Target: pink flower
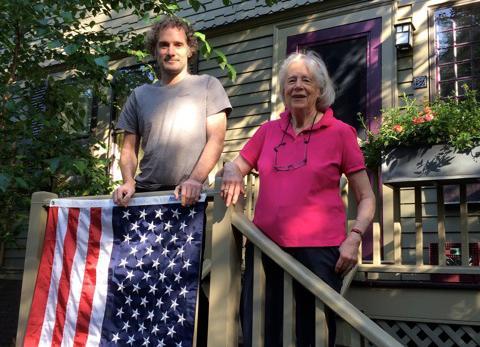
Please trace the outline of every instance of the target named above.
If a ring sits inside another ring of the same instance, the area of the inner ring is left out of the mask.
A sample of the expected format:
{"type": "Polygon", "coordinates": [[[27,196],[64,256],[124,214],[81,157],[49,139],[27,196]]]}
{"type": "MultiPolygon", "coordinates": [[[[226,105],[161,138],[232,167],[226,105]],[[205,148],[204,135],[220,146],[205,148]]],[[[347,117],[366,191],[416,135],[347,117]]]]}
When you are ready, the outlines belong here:
{"type": "Polygon", "coordinates": [[[425,117],[423,116],[417,116],[419,117],[414,117],[412,120],[414,124],[420,124],[425,122],[425,117]]]}
{"type": "Polygon", "coordinates": [[[393,126],[393,130],[398,133],[399,133],[403,131],[403,127],[401,125],[397,124],[398,125],[393,126]]]}
{"type": "Polygon", "coordinates": [[[428,122],[433,120],[434,118],[434,114],[432,113],[428,113],[424,116],[424,120],[428,122]]]}

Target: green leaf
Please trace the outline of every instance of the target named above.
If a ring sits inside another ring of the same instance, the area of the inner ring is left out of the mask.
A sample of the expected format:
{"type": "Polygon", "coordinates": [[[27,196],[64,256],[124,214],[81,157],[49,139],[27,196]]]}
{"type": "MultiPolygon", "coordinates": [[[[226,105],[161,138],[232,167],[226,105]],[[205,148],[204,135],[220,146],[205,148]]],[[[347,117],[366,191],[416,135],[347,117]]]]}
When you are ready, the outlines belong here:
{"type": "Polygon", "coordinates": [[[55,41],[50,41],[47,45],[48,48],[52,49],[57,48],[61,46],[62,46],[62,42],[58,40],[53,40],[55,41]]]}
{"type": "Polygon", "coordinates": [[[217,61],[221,69],[224,70],[228,63],[227,57],[225,55],[222,51],[215,49],[214,52],[215,52],[217,61]]]}
{"type": "Polygon", "coordinates": [[[235,82],[237,75],[235,68],[230,64],[228,64],[226,65],[229,77],[232,82],[235,82]]]}
{"type": "Polygon", "coordinates": [[[73,21],[74,19],[72,13],[68,11],[69,12],[63,11],[61,11],[60,14],[62,18],[63,18],[65,22],[69,23],[73,21]]]}
{"type": "Polygon", "coordinates": [[[195,0],[188,0],[188,2],[195,12],[197,12],[200,8],[203,5],[199,2],[201,1],[195,0]]]}
{"type": "Polygon", "coordinates": [[[96,65],[103,67],[108,69],[108,63],[110,58],[107,54],[107,56],[103,56],[95,58],[94,60],[96,65]]]}
{"type": "Polygon", "coordinates": [[[166,6],[167,10],[173,13],[179,11],[180,9],[180,8],[177,3],[171,3],[166,6]]]}
{"type": "Polygon", "coordinates": [[[5,193],[10,183],[11,179],[7,174],[1,173],[0,174],[0,190],[5,193]]]}
{"type": "Polygon", "coordinates": [[[73,163],[73,167],[77,169],[78,173],[79,172],[82,176],[87,168],[87,163],[83,160],[77,160],[73,163]]]}
{"type": "Polygon", "coordinates": [[[28,183],[22,178],[20,177],[15,177],[14,179],[18,187],[19,186],[21,188],[26,189],[30,188],[29,187],[28,183]]]}
{"type": "Polygon", "coordinates": [[[149,56],[149,53],[144,52],[140,50],[136,50],[128,49],[127,52],[129,54],[136,57],[139,60],[141,60],[149,56]]]}
{"type": "Polygon", "coordinates": [[[10,100],[6,102],[5,107],[6,107],[8,111],[15,111],[16,109],[16,105],[14,101],[10,100]]]}
{"type": "Polygon", "coordinates": [[[79,47],[79,45],[75,44],[70,44],[65,47],[64,48],[64,52],[68,55],[70,55],[77,51],[79,47]]]}
{"type": "Polygon", "coordinates": [[[147,11],[143,16],[141,20],[146,23],[148,24],[150,21],[150,15],[147,11]]]}
{"type": "Polygon", "coordinates": [[[49,167],[52,173],[55,173],[59,167],[60,163],[60,159],[61,158],[57,157],[49,160],[49,167]]]}

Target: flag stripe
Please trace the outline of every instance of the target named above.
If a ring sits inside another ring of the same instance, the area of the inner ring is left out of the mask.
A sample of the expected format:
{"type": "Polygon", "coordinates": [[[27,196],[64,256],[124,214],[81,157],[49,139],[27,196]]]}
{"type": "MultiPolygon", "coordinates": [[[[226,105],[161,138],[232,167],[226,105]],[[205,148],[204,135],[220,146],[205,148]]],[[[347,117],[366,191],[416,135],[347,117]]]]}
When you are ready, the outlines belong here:
{"type": "Polygon", "coordinates": [[[59,285],[56,309],[56,315],[55,324],[53,332],[52,343],[53,346],[60,346],[62,340],[66,315],[66,309],[68,301],[70,289],[70,276],[74,257],[76,252],[77,236],[77,231],[79,215],[79,209],[75,208],[70,208],[68,216],[68,227],[64,241],[63,264],[59,285]]]}
{"type": "Polygon", "coordinates": [[[102,214],[101,221],[101,229],[102,233],[100,243],[100,250],[98,264],[96,272],[96,280],[97,278],[93,299],[93,308],[90,322],[88,339],[86,345],[87,346],[98,346],[100,342],[101,332],[105,311],[106,300],[108,289],[109,271],[108,271],[113,244],[112,211],[112,209],[105,209],[102,214]]]}
{"type": "Polygon", "coordinates": [[[49,215],[45,232],[45,237],[43,253],[37,274],[42,274],[41,276],[37,276],[36,284],[34,292],[30,314],[24,341],[24,346],[29,347],[38,346],[44,317],[47,305],[48,291],[50,284],[52,273],[52,265],[54,256],[56,237],[56,233],[58,218],[58,207],[50,207],[48,213],[49,215]]]}
{"type": "Polygon", "coordinates": [[[47,307],[43,321],[42,331],[39,343],[42,346],[50,346],[52,342],[52,338],[53,328],[55,321],[59,276],[62,270],[62,258],[64,246],[63,243],[67,229],[68,219],[68,210],[63,209],[59,209],[58,214],[58,220],[56,228],[56,234],[55,248],[52,266],[52,274],[48,292],[47,307]]]}
{"type": "Polygon", "coordinates": [[[84,278],[85,263],[89,238],[89,233],[85,231],[89,230],[90,222],[90,213],[89,209],[81,209],[78,222],[76,251],[73,260],[73,266],[70,277],[70,289],[66,311],[66,317],[63,335],[62,344],[63,347],[72,346],[75,334],[75,330],[78,314],[82,283],[84,278]]]}
{"type": "Polygon", "coordinates": [[[86,344],[88,330],[92,308],[92,304],[96,281],[96,272],[99,256],[100,240],[102,231],[101,228],[101,208],[92,208],[90,211],[90,220],[88,246],[86,259],[85,270],[79,306],[78,317],[74,341],[74,346],[82,346],[86,344]]]}

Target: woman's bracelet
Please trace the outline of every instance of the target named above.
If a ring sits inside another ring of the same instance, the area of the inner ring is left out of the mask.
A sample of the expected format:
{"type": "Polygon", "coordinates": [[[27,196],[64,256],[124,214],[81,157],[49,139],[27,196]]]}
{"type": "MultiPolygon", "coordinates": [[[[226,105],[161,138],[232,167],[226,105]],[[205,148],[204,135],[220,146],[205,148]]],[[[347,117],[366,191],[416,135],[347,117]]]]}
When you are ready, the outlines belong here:
{"type": "Polygon", "coordinates": [[[358,234],[363,240],[363,233],[360,229],[356,228],[352,228],[351,231],[352,232],[358,234]]]}

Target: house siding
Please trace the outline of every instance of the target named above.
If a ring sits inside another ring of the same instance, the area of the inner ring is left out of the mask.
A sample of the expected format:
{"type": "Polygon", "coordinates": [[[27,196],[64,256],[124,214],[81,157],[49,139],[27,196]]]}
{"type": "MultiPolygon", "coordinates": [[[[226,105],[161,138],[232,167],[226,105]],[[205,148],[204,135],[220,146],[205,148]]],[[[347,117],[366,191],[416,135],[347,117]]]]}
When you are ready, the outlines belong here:
{"type": "Polygon", "coordinates": [[[270,118],[271,109],[270,105],[271,93],[273,42],[273,26],[263,26],[241,32],[210,38],[210,42],[215,48],[219,49],[227,56],[229,63],[233,65],[237,73],[235,83],[229,79],[226,71],[220,69],[214,59],[206,60],[202,56],[199,60],[198,69],[198,74],[208,74],[219,78],[229,96],[233,109],[228,119],[226,137],[223,160],[231,160],[241,148],[247,139],[251,137],[258,127],[270,118]]]}
{"type": "MultiPolygon", "coordinates": [[[[390,21],[383,21],[382,45],[391,45],[387,40],[393,23],[410,19],[416,27],[413,50],[405,53],[395,51],[393,46],[385,51],[392,55],[394,76],[389,76],[383,69],[382,84],[382,107],[401,105],[401,96],[405,94],[423,101],[434,95],[434,76],[432,71],[431,44],[429,17],[431,9],[446,4],[466,3],[466,1],[442,1],[438,0],[410,1],[329,1],[281,1],[273,7],[266,6],[263,1],[250,0],[246,1],[234,0],[232,6],[224,6],[221,0],[203,1],[205,8],[197,12],[189,8],[186,1],[181,1],[180,6],[185,8],[178,13],[191,22],[197,30],[204,31],[213,47],[222,50],[238,73],[235,83],[229,79],[226,71],[220,69],[215,59],[199,58],[197,72],[217,77],[225,87],[234,108],[228,119],[225,147],[221,161],[232,159],[261,124],[277,116],[283,107],[278,96],[278,86],[274,84],[279,61],[283,58],[278,54],[279,46],[283,48],[285,37],[278,37],[278,29],[296,23],[302,23],[304,32],[316,30],[315,23],[334,16],[340,16],[341,20],[331,25],[340,25],[345,21],[357,18],[359,12],[371,9],[372,18],[384,15],[383,6],[394,6],[390,21]],[[428,88],[413,90],[412,85],[413,77],[428,76],[428,88]]],[[[96,16],[102,27],[111,31],[132,30],[140,33],[148,29],[149,23],[137,18],[126,10],[109,16],[96,16]]],[[[402,189],[402,217],[405,235],[403,243],[408,254],[415,248],[409,233],[415,233],[412,226],[413,194],[412,189],[402,189]]],[[[5,248],[2,268],[22,270],[26,235],[21,235],[16,245],[5,248]]],[[[436,230],[436,214],[431,210],[437,201],[434,188],[425,188],[424,193],[424,206],[429,212],[424,215],[425,230],[436,230]]],[[[471,214],[472,243],[478,241],[480,233],[477,215],[471,214]]],[[[458,236],[455,216],[447,217],[447,229],[455,240],[458,236]]],[[[133,59],[124,59],[112,64],[119,67],[133,63],[133,59]]],[[[387,231],[393,223],[391,216],[385,214],[384,219],[387,231]]],[[[108,106],[100,116],[108,120],[108,106]]],[[[385,235],[385,245],[392,239],[389,235],[385,235]]],[[[431,240],[425,236],[425,247],[431,240]]],[[[100,24],[92,29],[100,30],[100,24]]],[[[386,257],[392,257],[387,251],[386,257]]]]}

